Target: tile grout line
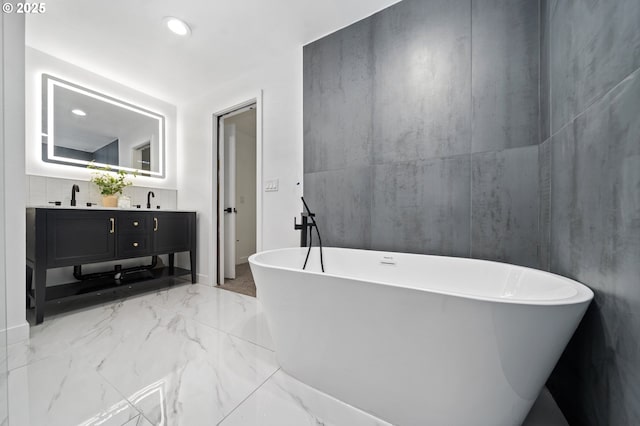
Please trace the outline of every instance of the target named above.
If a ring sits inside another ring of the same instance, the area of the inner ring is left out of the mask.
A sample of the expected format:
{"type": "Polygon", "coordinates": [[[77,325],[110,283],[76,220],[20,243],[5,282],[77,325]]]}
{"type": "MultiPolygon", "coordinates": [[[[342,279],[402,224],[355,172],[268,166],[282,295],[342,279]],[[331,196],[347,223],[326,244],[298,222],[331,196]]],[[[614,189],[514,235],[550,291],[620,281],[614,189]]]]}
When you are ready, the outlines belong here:
{"type": "MultiPolygon", "coordinates": [[[[251,341],[243,337],[236,335],[232,333],[204,323],[197,319],[188,317],[184,317],[199,324],[202,326],[215,330],[219,332],[238,339],[274,353],[275,353],[275,350],[269,348],[259,344],[251,341]]],[[[183,315],[185,314],[180,314],[183,315]]]]}
{"type": "MultiPolygon", "coordinates": [[[[640,66],[626,75],[617,83],[610,89],[601,95],[596,97],[595,99],[584,108],[584,110],[574,116],[570,119],[559,129],[548,137],[551,138],[557,135],[561,132],[566,128],[574,123],[578,119],[584,115],[596,105],[608,96],[626,81],[636,73],[640,73],[640,66]]],[[[552,127],[551,125],[550,134],[552,131],[552,127]]]]}
{"type": "MultiPolygon", "coordinates": [[[[151,424],[153,424],[135,404],[130,401],[128,397],[127,397],[112,383],[94,367],[90,368],[106,383],[119,395],[137,412],[139,416],[135,416],[126,421],[130,422],[133,418],[141,416],[151,424]]],[[[122,424],[126,426],[126,423],[122,424]]]]}
{"type": "Polygon", "coordinates": [[[538,127],[538,145],[542,144],[542,113],[542,68],[543,46],[542,39],[543,35],[542,26],[542,2],[545,0],[538,0],[538,46],[539,50],[538,55],[538,127]]]}
{"type": "MultiPolygon", "coordinates": [[[[201,322],[173,309],[169,309],[149,300],[148,302],[156,307],[164,310],[173,314],[182,316],[203,326],[217,331],[225,335],[235,337],[243,341],[267,350],[273,353],[274,351],[270,349],[225,331],[201,322]]],[[[119,395],[143,418],[153,425],[153,423],[129,398],[124,395],[124,393],[96,369],[92,368],[101,379],[110,386],[119,395]]],[[[270,375],[255,389],[245,398],[230,412],[219,422],[221,422],[237,408],[256,391],[270,379],[276,372],[280,370],[280,366],[270,375]]],[[[150,293],[141,296],[152,296],[158,293],[150,293]]],[[[164,289],[167,293],[175,287],[164,289]]],[[[128,421],[131,421],[131,417],[128,421]]]]}
{"type": "Polygon", "coordinates": [[[547,1],[545,9],[545,27],[548,35],[545,39],[547,47],[546,52],[546,71],[548,82],[548,97],[547,101],[548,117],[548,134],[547,139],[541,143],[548,141],[547,149],[549,151],[546,159],[548,166],[548,198],[547,202],[549,210],[546,215],[547,225],[547,233],[546,270],[551,272],[552,246],[552,213],[553,205],[552,201],[553,171],[553,127],[552,123],[553,111],[553,82],[551,69],[552,65],[552,53],[551,45],[552,41],[551,8],[551,4],[547,1]]]}
{"type": "Polygon", "coordinates": [[[541,144],[548,141],[549,185],[549,198],[548,202],[549,208],[547,213],[548,225],[547,235],[548,239],[547,244],[548,248],[546,257],[547,259],[546,270],[551,272],[553,268],[551,262],[553,258],[553,246],[551,242],[553,234],[553,204],[552,200],[553,182],[553,166],[554,160],[553,149],[554,143],[553,139],[562,131],[588,112],[597,104],[603,100],[613,92],[627,80],[632,77],[635,73],[640,72],[640,66],[634,69],[626,75],[612,87],[601,95],[596,97],[579,113],[574,116],[555,132],[553,132],[553,81],[551,69],[552,67],[552,53],[551,44],[553,39],[552,34],[551,16],[553,11],[548,10],[546,25],[548,35],[547,42],[549,46],[548,51],[547,70],[549,90],[549,95],[547,107],[549,111],[548,116],[549,136],[541,144]]]}
{"type": "Polygon", "coordinates": [[[277,372],[281,370],[281,367],[279,367],[270,375],[255,389],[246,397],[235,407],[217,423],[215,425],[219,426],[232,414],[242,405],[256,392],[270,380],[277,372]]]}
{"type": "MultiPolygon", "coordinates": [[[[159,304],[152,301],[148,301],[155,306],[166,310],[190,320],[208,328],[215,330],[219,332],[236,338],[243,341],[254,345],[269,351],[275,353],[275,350],[267,347],[255,342],[251,341],[244,337],[237,335],[233,333],[214,326],[203,322],[195,318],[188,316],[183,313],[173,309],[167,308],[159,304]]],[[[221,289],[216,289],[216,291],[228,291],[221,289]]],[[[248,298],[252,296],[241,295],[248,298]]],[[[202,285],[201,283],[196,285],[202,285]]]]}

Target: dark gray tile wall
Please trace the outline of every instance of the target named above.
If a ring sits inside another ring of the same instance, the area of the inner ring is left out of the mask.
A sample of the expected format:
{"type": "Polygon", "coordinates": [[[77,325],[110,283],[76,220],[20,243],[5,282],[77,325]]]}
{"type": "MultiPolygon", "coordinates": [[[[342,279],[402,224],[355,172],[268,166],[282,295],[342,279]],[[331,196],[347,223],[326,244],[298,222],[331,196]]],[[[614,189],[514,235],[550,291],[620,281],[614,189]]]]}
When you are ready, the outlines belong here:
{"type": "Polygon", "coordinates": [[[538,172],[539,182],[539,193],[540,197],[539,202],[539,241],[540,250],[539,255],[540,269],[546,270],[550,270],[550,251],[551,217],[551,140],[548,139],[538,146],[538,162],[539,168],[538,172]]]}
{"type": "Polygon", "coordinates": [[[640,3],[636,0],[538,0],[501,0],[431,1],[406,0],[304,48],[305,195],[313,204],[329,245],[486,258],[537,267],[579,280],[594,289],[595,299],[547,384],[571,425],[640,425],[640,226],[640,3]]]}
{"type": "Polygon", "coordinates": [[[581,326],[589,336],[600,334],[597,338],[576,338],[551,380],[551,389],[561,404],[572,408],[564,412],[575,424],[596,425],[621,425],[640,424],[640,230],[640,79],[640,68],[552,137],[551,238],[551,271],[583,282],[595,291],[596,299],[590,311],[590,320],[581,326]]]}
{"type": "Polygon", "coordinates": [[[550,185],[546,191],[550,208],[549,270],[579,280],[593,289],[596,296],[585,317],[550,378],[548,386],[571,425],[623,425],[640,424],[640,235],[640,59],[640,2],[635,0],[597,1],[567,1],[549,0],[545,26],[548,53],[549,90],[542,93],[548,97],[551,111],[551,138],[542,145],[549,145],[550,185]]]}
{"type": "Polygon", "coordinates": [[[378,165],[374,166],[371,247],[380,250],[464,256],[469,256],[470,232],[469,216],[470,212],[470,163],[468,154],[446,158],[437,158],[411,162],[378,165]]]}
{"type": "Polygon", "coordinates": [[[638,28],[640,21],[640,8],[637,0],[621,0],[579,1],[551,0],[550,20],[552,101],[552,130],[556,132],[640,66],[640,32],[638,28]]]}
{"type": "Polygon", "coordinates": [[[346,169],[309,173],[305,173],[305,200],[313,211],[318,213],[316,220],[322,236],[324,245],[353,248],[370,248],[371,228],[371,213],[373,193],[372,188],[372,166],[361,166],[346,169]]]}
{"type": "Polygon", "coordinates": [[[476,238],[474,256],[538,266],[537,145],[539,141],[538,85],[539,75],[539,6],[537,1],[405,0],[366,19],[304,47],[304,194],[318,214],[326,245],[471,257],[472,238],[476,238]],[[353,170],[369,166],[371,180],[368,185],[353,170]],[[503,209],[499,218],[493,217],[489,209],[495,205],[503,209]],[[525,173],[518,164],[525,159],[528,163],[525,173]],[[474,151],[488,152],[484,155],[470,155],[474,151]],[[493,191],[491,184],[502,185],[493,191]]]}
{"type": "Polygon", "coordinates": [[[402,162],[469,153],[471,125],[469,102],[471,79],[471,28],[469,0],[406,0],[373,16],[373,50],[374,54],[373,107],[374,164],[402,162]]]}
{"type": "Polygon", "coordinates": [[[506,262],[534,267],[539,267],[539,196],[539,186],[538,145],[494,152],[473,154],[472,171],[472,248],[471,253],[472,257],[506,262]]]}
{"type": "Polygon", "coordinates": [[[372,94],[373,76],[371,44],[371,21],[366,19],[315,42],[312,49],[304,49],[304,65],[303,76],[305,97],[303,101],[304,117],[304,167],[305,172],[312,172],[342,169],[346,167],[369,165],[371,161],[372,129],[372,94]]]}
{"type": "Polygon", "coordinates": [[[544,143],[551,135],[551,129],[550,116],[551,112],[550,95],[550,56],[549,58],[550,36],[549,26],[550,18],[550,3],[555,0],[539,0],[540,10],[539,14],[540,26],[539,32],[540,38],[540,56],[539,79],[540,83],[539,92],[540,116],[540,141],[544,143]]]}
{"type": "Polygon", "coordinates": [[[539,7],[538,1],[522,0],[472,0],[472,107],[473,113],[472,152],[492,151],[523,146],[536,145],[540,142],[539,129],[539,68],[540,64],[539,7]]]}

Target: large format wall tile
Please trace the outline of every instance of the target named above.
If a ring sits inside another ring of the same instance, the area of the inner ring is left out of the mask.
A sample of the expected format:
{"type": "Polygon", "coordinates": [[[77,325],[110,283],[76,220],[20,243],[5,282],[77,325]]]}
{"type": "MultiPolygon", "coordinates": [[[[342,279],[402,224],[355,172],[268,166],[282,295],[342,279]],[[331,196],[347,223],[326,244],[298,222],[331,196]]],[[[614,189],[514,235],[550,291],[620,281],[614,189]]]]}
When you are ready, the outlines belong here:
{"type": "Polygon", "coordinates": [[[377,165],[374,168],[371,249],[460,256],[469,256],[470,231],[469,226],[470,202],[470,156],[464,155],[449,158],[435,159],[405,163],[377,165]]]}
{"type": "Polygon", "coordinates": [[[371,157],[372,65],[370,20],[364,20],[304,47],[304,105],[304,173],[339,169],[370,164],[371,157]]]}
{"type": "Polygon", "coordinates": [[[374,74],[373,114],[374,158],[375,164],[410,161],[468,153],[470,145],[470,112],[469,103],[471,66],[470,59],[470,2],[461,0],[405,0],[372,17],[373,31],[374,74]]]}
{"type": "Polygon", "coordinates": [[[640,2],[633,0],[568,1],[562,0],[552,0],[550,15],[552,110],[552,128],[554,133],[583,111],[599,97],[603,95],[640,66],[640,32],[638,28],[640,21],[640,2]]]}
{"type": "MultiPolygon", "coordinates": [[[[306,173],[304,177],[305,185],[304,197],[311,210],[317,214],[316,220],[318,224],[323,241],[324,246],[346,247],[353,248],[369,248],[372,192],[371,183],[371,167],[365,166],[364,167],[352,168],[327,172],[306,173]]],[[[314,235],[314,245],[318,242],[314,235]]]]}
{"type": "Polygon", "coordinates": [[[540,245],[539,259],[540,263],[539,268],[546,271],[550,270],[550,244],[551,222],[551,144],[551,140],[547,139],[546,141],[539,145],[538,155],[539,177],[539,237],[540,245]]]}
{"type": "Polygon", "coordinates": [[[472,152],[492,151],[539,144],[539,103],[538,95],[539,85],[540,45],[539,31],[539,5],[537,1],[523,0],[473,0],[472,5],[472,99],[472,152]]]}
{"type": "Polygon", "coordinates": [[[552,206],[551,271],[582,281],[596,292],[596,297],[578,333],[565,353],[552,379],[552,391],[572,424],[599,425],[621,425],[640,424],[640,369],[640,346],[638,339],[640,332],[640,121],[637,114],[640,109],[640,69],[552,138],[552,206]]]}
{"type": "Polygon", "coordinates": [[[539,193],[538,146],[531,146],[495,152],[476,154],[472,155],[472,257],[506,262],[531,267],[539,267],[538,253],[539,237],[539,193]]]}
{"type": "Polygon", "coordinates": [[[540,142],[546,141],[551,135],[551,122],[550,87],[551,83],[550,78],[550,41],[549,24],[550,8],[552,0],[539,0],[540,10],[539,46],[540,52],[539,90],[540,116],[540,142]]]}

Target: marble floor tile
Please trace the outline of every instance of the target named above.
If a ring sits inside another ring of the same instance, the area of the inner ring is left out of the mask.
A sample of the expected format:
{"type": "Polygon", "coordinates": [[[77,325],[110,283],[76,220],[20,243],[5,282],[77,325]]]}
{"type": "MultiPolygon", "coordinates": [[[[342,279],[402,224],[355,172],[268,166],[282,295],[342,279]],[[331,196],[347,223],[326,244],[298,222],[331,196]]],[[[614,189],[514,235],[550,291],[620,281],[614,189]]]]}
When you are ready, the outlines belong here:
{"type": "Polygon", "coordinates": [[[174,287],[165,292],[158,293],[148,298],[149,302],[166,309],[174,310],[187,317],[235,336],[269,349],[274,349],[266,318],[259,301],[255,298],[209,286],[187,284],[174,287]]]}
{"type": "MultiPolygon", "coordinates": [[[[11,424],[20,426],[51,425],[161,426],[202,425],[244,426],[263,425],[293,426],[312,425],[388,425],[385,422],[318,391],[290,377],[278,368],[269,331],[260,303],[254,298],[208,286],[186,284],[101,305],[47,317],[42,325],[31,327],[31,341],[9,346],[9,412],[11,424]]],[[[524,425],[541,424],[546,408],[538,409],[524,425]]]]}
{"type": "Polygon", "coordinates": [[[10,409],[11,423],[26,426],[42,426],[97,425],[120,426],[141,415],[120,393],[97,373],[93,367],[70,354],[47,358],[16,369],[10,372],[9,381],[9,393],[24,396],[10,399],[11,403],[10,409]]]}
{"type": "Polygon", "coordinates": [[[99,374],[123,394],[153,425],[190,426],[214,424],[222,419],[278,369],[274,352],[176,314],[159,318],[157,324],[145,324],[144,336],[127,338],[100,361],[96,368],[99,374]]]}
{"type": "Polygon", "coordinates": [[[345,425],[354,426],[391,426],[385,422],[310,387],[286,374],[282,370],[278,370],[272,377],[231,414],[221,422],[219,426],[299,426],[310,425],[341,426],[345,425]]]}
{"type": "Polygon", "coordinates": [[[72,353],[78,358],[91,365],[96,366],[111,353],[122,346],[126,347],[130,342],[146,338],[146,333],[165,318],[175,316],[175,312],[164,309],[148,302],[149,294],[124,300],[85,310],[71,312],[48,319],[40,325],[31,328],[31,336],[27,350],[23,349],[12,362],[25,362],[29,363],[49,357],[68,353],[72,353]]]}

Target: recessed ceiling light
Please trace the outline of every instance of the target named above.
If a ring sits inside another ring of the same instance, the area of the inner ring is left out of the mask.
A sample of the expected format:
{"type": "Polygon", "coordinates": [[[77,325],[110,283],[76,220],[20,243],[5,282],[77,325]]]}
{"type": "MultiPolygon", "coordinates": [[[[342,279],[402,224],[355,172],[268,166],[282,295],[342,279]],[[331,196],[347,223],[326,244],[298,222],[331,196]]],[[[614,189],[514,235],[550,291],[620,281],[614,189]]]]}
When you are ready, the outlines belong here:
{"type": "Polygon", "coordinates": [[[187,36],[191,34],[191,30],[188,24],[181,20],[177,18],[173,17],[165,17],[162,22],[174,33],[181,36],[187,36]]]}
{"type": "Polygon", "coordinates": [[[76,115],[78,116],[82,116],[83,117],[87,115],[83,110],[79,109],[73,109],[71,112],[76,115]]]}

